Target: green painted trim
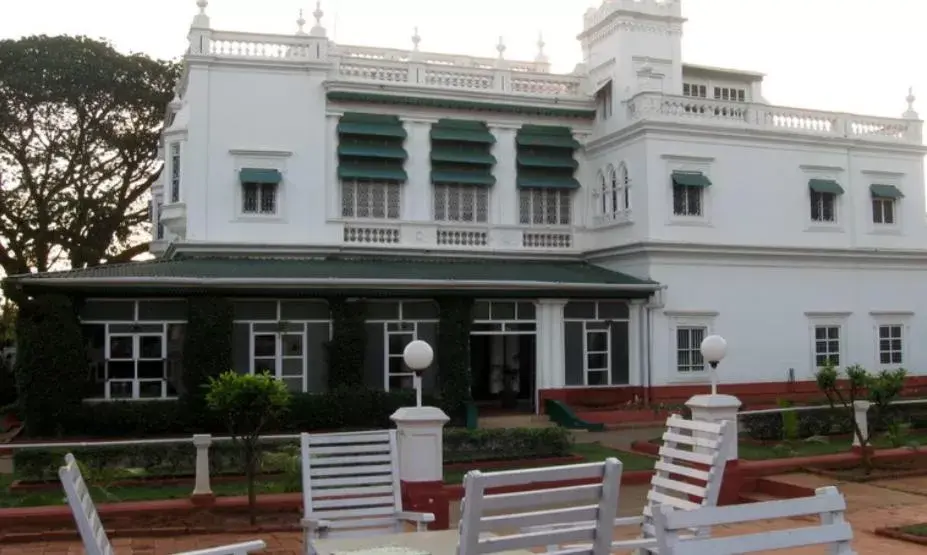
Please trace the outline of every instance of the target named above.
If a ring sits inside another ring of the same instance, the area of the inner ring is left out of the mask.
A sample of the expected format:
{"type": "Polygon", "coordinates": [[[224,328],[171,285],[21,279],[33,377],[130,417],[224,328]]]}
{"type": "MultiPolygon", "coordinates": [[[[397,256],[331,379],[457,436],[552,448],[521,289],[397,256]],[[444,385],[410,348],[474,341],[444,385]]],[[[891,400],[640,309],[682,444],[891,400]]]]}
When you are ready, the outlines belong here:
{"type": "Polygon", "coordinates": [[[706,188],[712,185],[711,181],[702,172],[692,171],[673,171],[671,180],[674,186],[693,187],[706,188]]]}
{"type": "Polygon", "coordinates": [[[517,165],[528,167],[549,168],[569,168],[576,169],[579,163],[571,157],[555,157],[535,156],[524,154],[517,154],[517,165]]]}
{"type": "Polygon", "coordinates": [[[539,106],[526,106],[498,103],[471,101],[462,101],[444,98],[429,98],[404,95],[399,96],[386,94],[348,92],[344,91],[332,91],[327,93],[327,100],[334,102],[345,102],[409,106],[466,111],[471,113],[475,111],[514,114],[541,117],[562,117],[587,120],[594,120],[596,112],[594,108],[585,109],[551,108],[539,106]]]}
{"type": "Polygon", "coordinates": [[[471,172],[457,171],[439,171],[431,171],[431,178],[432,184],[439,185],[444,185],[465,184],[472,185],[491,186],[496,183],[496,179],[489,171],[481,172],[475,171],[471,172]]]}
{"type": "Polygon", "coordinates": [[[361,144],[340,143],[337,150],[339,155],[348,156],[393,159],[399,159],[404,160],[408,157],[406,152],[403,147],[369,145],[361,144]]]}
{"type": "Polygon", "coordinates": [[[819,193],[826,193],[838,195],[842,195],[845,191],[835,180],[825,179],[809,179],[809,187],[811,191],[819,193]]]}
{"type": "Polygon", "coordinates": [[[470,151],[445,148],[433,148],[430,155],[432,162],[441,162],[464,163],[483,165],[494,165],[497,161],[495,157],[488,153],[475,150],[470,151]]]}
{"type": "Polygon", "coordinates": [[[518,176],[516,182],[517,188],[528,189],[577,189],[581,187],[579,183],[573,176],[560,176],[553,175],[549,176],[518,176]]]}
{"type": "Polygon", "coordinates": [[[430,134],[431,140],[478,143],[483,144],[494,144],[496,140],[493,134],[486,130],[478,130],[466,129],[432,127],[430,134]]]}
{"type": "Polygon", "coordinates": [[[241,183],[278,184],[282,181],[282,175],[277,169],[255,168],[242,168],[239,172],[239,178],[241,183]]]}
{"type": "Polygon", "coordinates": [[[372,166],[368,166],[356,164],[350,164],[340,163],[338,169],[338,177],[344,179],[368,179],[389,181],[393,181],[403,183],[407,180],[407,175],[402,167],[372,166]]]}
{"type": "Polygon", "coordinates": [[[340,122],[337,127],[337,132],[341,135],[375,136],[386,137],[407,138],[407,133],[401,125],[400,126],[381,124],[366,123],[340,122]]]}
{"type": "Polygon", "coordinates": [[[520,133],[516,135],[516,143],[520,146],[541,146],[560,147],[566,149],[577,149],[580,145],[572,136],[548,135],[542,135],[524,134],[520,133]]]}
{"type": "Polygon", "coordinates": [[[895,199],[903,198],[904,194],[896,187],[892,185],[877,184],[869,185],[872,198],[895,199]]]}

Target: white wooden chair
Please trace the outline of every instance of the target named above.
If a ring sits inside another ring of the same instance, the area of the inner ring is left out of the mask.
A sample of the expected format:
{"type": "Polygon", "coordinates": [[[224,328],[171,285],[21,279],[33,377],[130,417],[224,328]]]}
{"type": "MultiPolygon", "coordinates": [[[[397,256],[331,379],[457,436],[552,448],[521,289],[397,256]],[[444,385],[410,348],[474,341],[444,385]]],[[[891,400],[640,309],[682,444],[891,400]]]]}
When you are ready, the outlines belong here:
{"type": "MultiPolygon", "coordinates": [[[[114,551],[110,543],[95,506],[89,493],[88,487],[72,454],[68,453],[65,457],[65,465],[59,468],[59,476],[76,523],[87,555],[113,555],[114,551]]],[[[188,551],[178,555],[243,555],[266,548],[265,542],[261,540],[247,542],[216,547],[202,550],[188,551]]]]}
{"type": "Polygon", "coordinates": [[[405,522],[415,523],[417,531],[425,531],[427,524],[434,521],[434,514],[404,511],[402,506],[396,429],[368,432],[317,434],[301,433],[301,451],[304,516],[302,522],[305,546],[310,554],[317,553],[312,539],[335,537],[353,537],[403,532],[405,522]]]}
{"type": "Polygon", "coordinates": [[[682,512],[669,504],[655,508],[654,521],[659,553],[663,555],[737,555],[746,553],[763,552],[802,547],[826,545],[832,555],[856,555],[851,545],[853,535],[851,527],[844,519],[846,504],[844,497],[832,486],[816,489],[816,496],[797,499],[752,503],[722,507],[702,507],[682,512]],[[815,525],[721,537],[692,537],[683,535],[687,529],[755,522],[771,519],[804,517],[819,516],[821,521],[815,525]]]}
{"type": "Polygon", "coordinates": [[[591,555],[604,555],[609,554],[617,508],[622,466],[618,459],[610,458],[603,462],[543,468],[486,473],[471,471],[465,476],[459,536],[458,555],[479,555],[540,547],[571,542],[588,542],[587,544],[562,550],[560,554],[591,555]],[[596,483],[576,486],[556,487],[511,493],[487,494],[487,488],[526,486],[539,483],[580,479],[597,479],[596,483]],[[572,504],[566,507],[544,510],[540,507],[572,504]],[[530,527],[540,527],[536,531],[520,532],[530,527]],[[505,535],[502,530],[515,530],[505,535]]]}
{"type": "MultiPolygon", "coordinates": [[[[666,504],[684,510],[716,505],[726,464],[726,455],[729,442],[736,441],[735,427],[727,422],[716,423],[687,420],[677,414],[673,414],[667,420],[658,455],[659,459],[655,464],[655,471],[642,513],[638,516],[617,518],[614,522],[615,527],[640,525],[642,534],[636,539],[615,541],[612,545],[613,549],[638,550],[645,553],[654,551],[656,541],[652,519],[654,505],[666,504]]],[[[709,527],[693,530],[696,535],[706,535],[710,533],[709,527]]],[[[548,547],[548,551],[557,551],[561,547],[554,545],[548,547]]]]}

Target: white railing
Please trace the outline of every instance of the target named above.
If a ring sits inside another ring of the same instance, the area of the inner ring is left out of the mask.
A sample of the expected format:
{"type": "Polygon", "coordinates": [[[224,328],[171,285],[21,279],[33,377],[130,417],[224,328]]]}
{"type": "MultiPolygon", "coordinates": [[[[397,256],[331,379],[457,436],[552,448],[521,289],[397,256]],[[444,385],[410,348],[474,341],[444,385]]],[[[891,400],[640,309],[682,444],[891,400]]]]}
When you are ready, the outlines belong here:
{"type": "Polygon", "coordinates": [[[338,221],[343,227],[343,242],[350,245],[404,248],[440,247],[446,249],[460,249],[470,251],[475,248],[483,248],[495,250],[525,250],[563,252],[577,249],[577,230],[570,226],[558,227],[545,227],[488,225],[458,223],[401,221],[395,222],[355,220],[338,221]]]}
{"type": "Polygon", "coordinates": [[[724,101],[647,92],[636,95],[626,102],[628,120],[662,120],[671,121],[690,120],[695,122],[734,127],[760,129],[819,136],[891,142],[906,144],[922,144],[922,122],[915,120],[869,116],[775,106],[765,104],[724,101]]]}

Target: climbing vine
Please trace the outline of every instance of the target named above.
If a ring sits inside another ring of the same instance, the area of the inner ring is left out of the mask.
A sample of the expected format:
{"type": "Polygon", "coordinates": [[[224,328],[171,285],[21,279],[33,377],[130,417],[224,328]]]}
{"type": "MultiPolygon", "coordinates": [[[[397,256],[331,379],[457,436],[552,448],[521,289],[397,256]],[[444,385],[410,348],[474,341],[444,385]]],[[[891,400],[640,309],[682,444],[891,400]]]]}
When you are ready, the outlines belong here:
{"type": "Polygon", "coordinates": [[[366,305],[361,301],[333,297],[329,302],[332,325],[332,339],[327,345],[326,351],[328,359],[328,383],[329,391],[345,388],[364,388],[364,363],[367,340],[365,326],[366,305]]]}
{"type": "Polygon", "coordinates": [[[231,302],[226,298],[210,296],[188,298],[188,319],[183,342],[183,362],[182,383],[179,393],[196,415],[206,410],[205,401],[206,388],[211,378],[215,378],[233,369],[232,339],[233,335],[233,311],[231,302]]]}
{"type": "Polygon", "coordinates": [[[461,297],[443,297],[437,299],[440,312],[437,337],[437,352],[438,374],[443,407],[454,423],[462,423],[465,418],[467,404],[472,400],[471,391],[470,358],[470,334],[472,322],[473,299],[461,297]]]}

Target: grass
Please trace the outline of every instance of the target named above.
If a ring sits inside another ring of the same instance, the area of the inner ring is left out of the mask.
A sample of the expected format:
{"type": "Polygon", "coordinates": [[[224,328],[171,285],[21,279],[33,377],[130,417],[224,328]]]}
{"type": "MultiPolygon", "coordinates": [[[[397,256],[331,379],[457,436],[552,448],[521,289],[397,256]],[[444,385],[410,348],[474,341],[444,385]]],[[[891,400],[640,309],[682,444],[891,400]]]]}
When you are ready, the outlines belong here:
{"type": "MultiPolygon", "coordinates": [[[[161,485],[114,487],[91,486],[91,495],[96,503],[180,499],[189,498],[193,487],[192,483],[180,485],[161,485]]],[[[8,475],[0,475],[0,508],[27,507],[55,505],[65,505],[64,493],[60,488],[23,492],[10,492],[9,487],[15,477],[8,475]]],[[[572,450],[573,454],[582,456],[585,461],[594,462],[601,461],[609,457],[615,457],[623,462],[625,471],[653,469],[654,459],[641,455],[612,449],[597,443],[577,443],[572,450]]],[[[296,481],[276,476],[260,480],[257,485],[259,493],[283,493],[300,491],[300,484],[296,481]]],[[[212,485],[213,492],[218,496],[242,496],[246,494],[246,486],[244,482],[219,482],[212,485]]],[[[480,468],[479,463],[474,463],[473,468],[445,472],[445,483],[460,484],[466,471],[480,468]]],[[[486,470],[508,470],[526,467],[525,463],[514,462],[510,466],[486,468],[486,470]]]]}
{"type": "MultiPolygon", "coordinates": [[[[760,444],[752,442],[740,442],[738,448],[739,458],[747,460],[763,460],[767,459],[814,456],[843,453],[850,451],[853,441],[851,437],[828,438],[824,437],[811,440],[805,440],[783,441],[779,443],[760,444]]],[[[927,444],[927,432],[917,431],[904,439],[914,446],[927,444]]],[[[872,439],[872,446],[877,449],[884,449],[893,447],[888,438],[883,435],[872,439]]]]}
{"type": "Polygon", "coordinates": [[[923,523],[919,524],[915,524],[901,527],[899,529],[901,532],[920,537],[927,538],[927,523],[923,523]]]}

